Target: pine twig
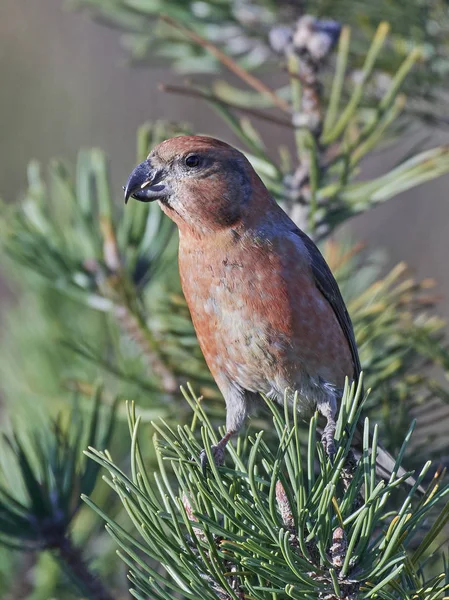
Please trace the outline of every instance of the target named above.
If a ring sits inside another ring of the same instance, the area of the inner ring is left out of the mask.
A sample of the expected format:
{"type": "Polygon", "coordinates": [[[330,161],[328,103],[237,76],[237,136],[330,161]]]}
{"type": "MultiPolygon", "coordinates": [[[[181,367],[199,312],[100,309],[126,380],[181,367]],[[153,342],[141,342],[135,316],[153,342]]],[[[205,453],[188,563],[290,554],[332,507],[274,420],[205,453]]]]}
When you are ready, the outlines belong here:
{"type": "Polygon", "coordinates": [[[291,121],[274,116],[255,109],[245,107],[226,101],[211,93],[207,93],[188,86],[181,86],[169,85],[160,83],[158,87],[160,91],[197,98],[207,101],[211,101],[219,104],[227,108],[237,110],[254,118],[266,121],[287,128],[292,129],[292,125],[291,121]]]}
{"type": "Polygon", "coordinates": [[[211,42],[179,23],[174,19],[166,15],[161,15],[161,19],[168,24],[184,34],[199,45],[210,52],[226,67],[251,87],[257,91],[269,97],[278,108],[287,113],[292,113],[289,104],[281,98],[270,88],[259,79],[247,71],[239,65],[232,59],[218,48],[211,42]]]}
{"type": "Polygon", "coordinates": [[[323,126],[322,89],[320,78],[322,68],[340,33],[339,23],[321,21],[309,15],[305,15],[298,20],[288,37],[273,29],[271,39],[275,44],[277,51],[283,53],[287,61],[287,68],[290,79],[293,113],[292,121],[295,128],[295,138],[298,164],[294,172],[285,179],[287,200],[292,204],[299,204],[305,207],[298,219],[313,232],[316,228],[318,201],[317,195],[323,168],[323,155],[324,149],[320,143],[323,126]]]}
{"type": "MultiPolygon", "coordinates": [[[[197,462],[190,457],[200,454],[200,443],[186,429],[154,424],[157,434],[152,440],[161,472],[152,476],[146,470],[139,441],[139,423],[133,405],[128,413],[131,442],[131,477],[127,476],[105,452],[89,448],[85,454],[111,473],[105,480],[120,497],[136,531],[142,537],[136,553],[135,537],[87,497],[82,497],[108,524],[109,531],[120,546],[120,555],[128,567],[135,597],[178,597],[188,588],[191,596],[235,600],[257,596],[254,592],[263,591],[264,595],[317,598],[332,600],[367,598],[379,591],[386,592],[394,581],[394,598],[412,597],[419,589],[432,589],[434,599],[441,598],[447,589],[443,568],[438,576],[417,575],[422,563],[418,561],[447,524],[449,486],[441,486],[415,510],[409,500],[417,490],[413,487],[405,504],[399,503],[394,509],[384,506],[402,479],[379,485],[374,477],[377,431],[371,439],[369,425],[366,421],[362,455],[348,491],[340,485],[343,464],[348,455],[363,405],[359,405],[362,388],[361,380],[357,389],[346,384],[337,421],[338,450],[333,463],[329,461],[316,437],[317,417],[312,418],[307,448],[303,451],[296,418],[290,416],[287,397],[283,412],[267,397],[268,408],[273,411],[273,423],[279,443],[273,445],[274,451],[262,440],[263,430],[229,451],[234,466],[219,467],[211,460],[207,479],[199,474],[197,462]],[[431,515],[431,508],[444,498],[446,505],[416,554],[416,563],[406,558],[411,541],[431,515]],[[363,490],[365,494],[360,508],[352,502],[363,490]],[[387,535],[378,535],[386,523],[391,523],[387,535]],[[154,561],[164,569],[165,573],[153,568],[154,561]]],[[[216,439],[215,432],[191,388],[184,396],[194,410],[201,426],[203,448],[216,439]]],[[[411,434],[410,428],[396,464],[398,470],[411,434]]]]}

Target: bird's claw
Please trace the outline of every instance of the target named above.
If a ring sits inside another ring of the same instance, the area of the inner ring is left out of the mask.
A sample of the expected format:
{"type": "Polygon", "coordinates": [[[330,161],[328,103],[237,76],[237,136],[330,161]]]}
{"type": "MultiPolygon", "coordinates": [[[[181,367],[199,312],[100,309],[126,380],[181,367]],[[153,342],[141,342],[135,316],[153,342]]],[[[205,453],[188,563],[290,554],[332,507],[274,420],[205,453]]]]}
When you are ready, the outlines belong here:
{"type": "MultiPolygon", "coordinates": [[[[218,444],[211,446],[211,451],[215,465],[220,467],[224,462],[225,450],[224,445],[218,444]]],[[[205,478],[206,472],[209,461],[207,453],[205,449],[202,449],[200,453],[200,462],[202,473],[205,478]]]]}
{"type": "Polygon", "coordinates": [[[335,428],[329,427],[326,426],[322,433],[321,442],[323,446],[325,451],[329,458],[332,463],[336,453],[336,448],[334,438],[335,428]]]}

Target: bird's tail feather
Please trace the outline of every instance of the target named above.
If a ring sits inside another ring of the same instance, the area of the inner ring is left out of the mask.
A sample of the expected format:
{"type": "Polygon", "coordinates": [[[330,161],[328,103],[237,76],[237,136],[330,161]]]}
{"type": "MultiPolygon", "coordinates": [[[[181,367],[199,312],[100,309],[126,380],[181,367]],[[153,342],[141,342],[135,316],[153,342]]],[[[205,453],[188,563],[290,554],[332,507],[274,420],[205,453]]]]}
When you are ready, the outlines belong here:
{"type": "MultiPolygon", "coordinates": [[[[382,445],[378,444],[377,448],[376,467],[376,474],[383,479],[388,481],[395,467],[396,461],[392,456],[382,445]]],[[[358,461],[362,455],[363,451],[362,441],[363,437],[363,431],[361,426],[358,426],[353,439],[353,453],[358,461]]],[[[412,487],[416,483],[416,479],[411,476],[404,481],[412,487]]],[[[397,477],[401,477],[408,472],[403,467],[399,467],[397,473],[397,477]]],[[[422,494],[426,491],[420,485],[418,489],[422,494]]]]}

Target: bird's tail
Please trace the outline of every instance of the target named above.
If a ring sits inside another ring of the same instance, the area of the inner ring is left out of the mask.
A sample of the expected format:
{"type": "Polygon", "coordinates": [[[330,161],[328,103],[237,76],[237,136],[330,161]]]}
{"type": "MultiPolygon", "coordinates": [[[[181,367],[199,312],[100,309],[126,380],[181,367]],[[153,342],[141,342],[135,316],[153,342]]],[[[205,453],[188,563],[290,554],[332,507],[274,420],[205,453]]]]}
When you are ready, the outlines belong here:
{"type": "MultiPolygon", "coordinates": [[[[395,467],[396,461],[392,456],[382,445],[378,444],[377,448],[376,467],[376,474],[383,479],[388,481],[395,467]]],[[[362,439],[363,441],[363,429],[361,425],[359,425],[356,430],[353,440],[353,453],[358,461],[362,455],[363,451],[362,439]]],[[[401,477],[408,472],[402,467],[398,467],[397,476],[401,477]]],[[[411,476],[405,482],[412,487],[416,483],[416,479],[411,476]]],[[[426,491],[420,485],[418,489],[422,494],[426,491]]]]}

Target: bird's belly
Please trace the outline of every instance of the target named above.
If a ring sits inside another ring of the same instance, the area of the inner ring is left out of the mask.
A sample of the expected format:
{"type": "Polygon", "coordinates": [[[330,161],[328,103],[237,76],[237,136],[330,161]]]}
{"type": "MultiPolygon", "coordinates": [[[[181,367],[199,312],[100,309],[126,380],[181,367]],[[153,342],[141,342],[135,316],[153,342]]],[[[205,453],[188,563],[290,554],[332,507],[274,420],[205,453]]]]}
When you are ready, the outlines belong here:
{"type": "Polygon", "coordinates": [[[235,319],[227,319],[223,320],[222,326],[217,328],[217,345],[220,349],[219,355],[223,358],[221,368],[225,370],[227,376],[244,388],[250,391],[269,393],[271,391],[273,378],[284,378],[282,373],[285,362],[285,351],[288,343],[280,336],[276,336],[266,325],[248,318],[243,325],[235,319]]]}
{"type": "MultiPolygon", "coordinates": [[[[294,391],[309,389],[309,377],[301,360],[301,354],[292,345],[291,336],[275,327],[273,321],[256,309],[248,299],[229,290],[216,287],[203,304],[203,316],[192,314],[200,343],[207,362],[217,382],[224,379],[234,382],[246,390],[253,392],[261,392],[282,403],[285,390],[289,390],[289,398],[293,402],[294,391]],[[200,317],[203,326],[196,326],[200,317]]],[[[301,399],[299,410],[307,415],[314,411],[317,399],[306,393],[301,399]]]]}
{"type": "Polygon", "coordinates": [[[323,382],[309,374],[299,355],[295,353],[289,342],[284,335],[273,331],[269,324],[265,324],[248,319],[248,328],[241,327],[235,320],[226,322],[226,326],[218,329],[224,332],[216,344],[220,349],[218,356],[213,356],[214,366],[211,370],[219,369],[227,379],[252,392],[261,392],[282,405],[286,396],[290,405],[295,404],[295,393],[299,394],[296,403],[298,413],[305,418],[310,417],[316,409],[318,402],[329,392],[323,386],[323,382]]]}
{"type": "Polygon", "coordinates": [[[329,393],[327,386],[342,387],[345,373],[340,373],[338,358],[340,338],[335,339],[334,315],[328,316],[327,307],[310,285],[305,274],[300,273],[295,277],[299,293],[292,294],[280,270],[275,268],[265,269],[260,268],[261,260],[244,265],[245,257],[204,268],[197,264],[196,279],[183,277],[183,286],[199,341],[207,363],[223,394],[231,382],[250,392],[261,392],[283,403],[285,389],[290,389],[289,398],[292,402],[296,390],[300,396],[299,410],[306,416],[314,411],[318,402],[329,393]],[[319,335],[321,330],[328,331],[327,335],[319,335]]]}

